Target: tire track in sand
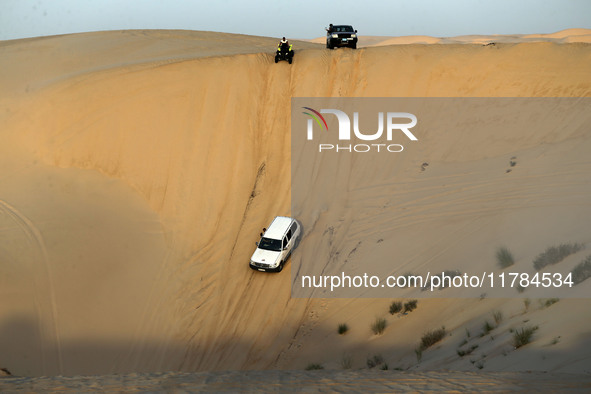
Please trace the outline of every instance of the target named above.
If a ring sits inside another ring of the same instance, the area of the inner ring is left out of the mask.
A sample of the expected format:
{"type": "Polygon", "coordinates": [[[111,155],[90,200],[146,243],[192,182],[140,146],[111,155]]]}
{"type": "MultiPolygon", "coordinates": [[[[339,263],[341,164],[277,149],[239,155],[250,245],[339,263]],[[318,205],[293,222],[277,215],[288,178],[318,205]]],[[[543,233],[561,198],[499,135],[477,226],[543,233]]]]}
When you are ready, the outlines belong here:
{"type": "Polygon", "coordinates": [[[63,365],[61,341],[58,326],[58,317],[56,299],[55,295],[52,271],[44,241],[40,231],[29,218],[28,218],[17,209],[6,202],[0,199],[0,211],[4,212],[23,232],[31,244],[35,246],[41,257],[42,263],[45,270],[49,288],[49,300],[51,307],[51,313],[52,327],[55,333],[55,340],[57,351],[59,374],[63,374],[63,365]]]}

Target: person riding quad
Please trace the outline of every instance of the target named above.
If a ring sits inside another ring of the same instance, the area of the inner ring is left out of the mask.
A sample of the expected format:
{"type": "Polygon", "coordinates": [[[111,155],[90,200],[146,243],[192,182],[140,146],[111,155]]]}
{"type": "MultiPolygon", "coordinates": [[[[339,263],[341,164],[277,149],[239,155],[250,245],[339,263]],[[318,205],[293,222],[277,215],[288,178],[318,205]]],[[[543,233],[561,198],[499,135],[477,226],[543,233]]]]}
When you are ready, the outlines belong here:
{"type": "Polygon", "coordinates": [[[275,58],[275,63],[276,63],[280,60],[287,60],[291,65],[292,61],[293,55],[294,54],[292,46],[284,36],[280,42],[279,42],[276,55],[275,58]]]}
{"type": "Polygon", "coordinates": [[[288,41],[284,36],[280,41],[278,45],[278,51],[292,50],[291,49],[292,46],[291,46],[288,41]]]}

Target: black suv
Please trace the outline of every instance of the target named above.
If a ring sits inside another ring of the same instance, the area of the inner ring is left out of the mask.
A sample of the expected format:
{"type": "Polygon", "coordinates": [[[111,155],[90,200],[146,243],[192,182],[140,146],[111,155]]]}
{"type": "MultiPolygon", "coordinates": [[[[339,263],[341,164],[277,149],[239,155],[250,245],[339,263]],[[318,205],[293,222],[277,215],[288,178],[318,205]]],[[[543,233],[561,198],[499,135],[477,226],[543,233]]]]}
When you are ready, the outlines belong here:
{"type": "Polygon", "coordinates": [[[326,47],[332,49],[335,47],[347,46],[351,48],[356,49],[358,39],[357,36],[357,30],[354,30],[352,26],[348,25],[333,25],[331,30],[330,27],[327,32],[327,36],[326,47]]]}

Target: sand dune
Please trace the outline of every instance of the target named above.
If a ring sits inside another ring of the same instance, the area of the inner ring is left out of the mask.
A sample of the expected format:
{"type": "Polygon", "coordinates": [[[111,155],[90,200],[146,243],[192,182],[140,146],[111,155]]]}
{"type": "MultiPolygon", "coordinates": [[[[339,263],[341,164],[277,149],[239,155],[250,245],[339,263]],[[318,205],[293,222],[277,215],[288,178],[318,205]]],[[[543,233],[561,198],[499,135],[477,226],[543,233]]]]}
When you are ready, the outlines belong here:
{"type": "MultiPolygon", "coordinates": [[[[572,43],[576,42],[589,43],[591,38],[591,30],[574,28],[562,30],[558,32],[547,34],[478,35],[466,35],[450,37],[436,37],[420,35],[402,36],[393,37],[387,36],[366,36],[360,33],[358,47],[366,47],[396,45],[421,44],[479,44],[483,45],[495,43],[514,43],[537,42],[572,43]]],[[[325,37],[320,37],[309,40],[312,43],[325,44],[325,37]]]]}
{"type": "Polygon", "coordinates": [[[532,34],[522,36],[525,38],[544,38],[559,39],[563,39],[570,38],[574,40],[578,37],[582,37],[582,40],[578,42],[589,42],[585,41],[590,34],[589,29],[575,28],[565,29],[554,33],[546,34],[532,34]]]}
{"type": "MultiPolygon", "coordinates": [[[[390,300],[291,300],[289,270],[274,276],[250,271],[247,264],[260,230],[277,214],[290,214],[290,97],[589,97],[591,93],[591,51],[588,45],[550,42],[504,43],[495,36],[496,45],[390,45],[403,42],[389,37],[378,48],[326,51],[321,44],[297,41],[295,63],[273,64],[272,55],[277,39],[204,32],[131,31],[94,33],[2,42],[0,46],[0,136],[0,282],[1,286],[0,325],[1,363],[17,375],[94,374],[148,371],[191,371],[301,368],[313,361],[338,369],[344,353],[352,354],[354,367],[364,367],[367,356],[380,352],[393,368],[474,370],[474,364],[454,354],[467,328],[476,333],[494,308],[504,311],[506,318],[499,342],[478,343],[491,370],[546,370],[568,372],[589,371],[588,300],[564,300],[548,309],[535,304],[523,315],[523,300],[420,300],[420,308],[410,316],[390,319],[395,329],[373,338],[368,327],[376,315],[386,315],[390,300]],[[414,350],[423,330],[445,325],[453,335],[417,364],[414,350]],[[510,353],[510,330],[527,320],[540,326],[539,338],[530,348],[510,353]],[[344,338],[335,333],[338,322],[350,321],[351,333],[344,338]],[[547,347],[558,336],[558,344],[547,347]]],[[[554,181],[570,177],[569,190],[581,197],[588,191],[590,133],[586,126],[569,136],[526,136],[473,151],[466,146],[461,157],[436,143],[427,154],[439,165],[420,187],[440,188],[438,179],[448,177],[452,189],[474,179],[451,176],[476,170],[486,174],[517,151],[525,162],[512,187],[527,181],[535,188],[543,188],[545,172],[554,181]],[[557,146],[556,154],[548,154],[547,146],[557,146]]],[[[515,243],[524,262],[540,250],[523,233],[515,243]]],[[[566,206],[559,196],[548,195],[549,204],[561,205],[566,215],[577,216],[577,205],[566,206]]],[[[476,208],[497,183],[483,181],[473,203],[476,208]]],[[[437,245],[442,229],[432,228],[421,242],[437,245]]],[[[468,253],[491,247],[486,240],[480,240],[468,253]]],[[[552,38],[564,40],[586,32],[575,31],[552,38]]],[[[588,210],[588,203],[580,199],[576,202],[588,210]]],[[[576,241],[590,243],[586,234],[576,241]]],[[[470,38],[469,42],[482,43],[487,40],[470,38]]],[[[568,235],[571,228],[558,228],[568,235]]]]}
{"type": "Polygon", "coordinates": [[[404,392],[411,391],[432,392],[445,392],[465,390],[475,387],[491,392],[528,391],[557,392],[582,392],[591,385],[589,376],[569,374],[530,373],[450,372],[423,372],[369,371],[244,371],[185,373],[137,373],[121,375],[83,376],[74,378],[66,377],[13,378],[0,380],[0,388],[14,392],[79,392],[82,388],[86,392],[113,392],[128,391],[151,392],[155,391],[226,392],[269,392],[279,390],[285,392],[404,392]]]}

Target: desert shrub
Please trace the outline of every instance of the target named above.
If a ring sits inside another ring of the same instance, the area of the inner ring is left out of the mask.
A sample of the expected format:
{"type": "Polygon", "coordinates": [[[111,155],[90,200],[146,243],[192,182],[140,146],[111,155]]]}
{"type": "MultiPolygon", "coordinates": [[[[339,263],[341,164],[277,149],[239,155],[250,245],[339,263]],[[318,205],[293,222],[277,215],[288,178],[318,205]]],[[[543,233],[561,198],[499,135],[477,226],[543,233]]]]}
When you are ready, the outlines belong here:
{"type": "Polygon", "coordinates": [[[432,289],[433,283],[434,276],[440,279],[438,282],[440,286],[436,289],[442,290],[448,287],[452,280],[457,276],[461,276],[461,272],[457,270],[444,270],[441,274],[437,275],[433,275],[421,290],[423,291],[432,289]]]}
{"type": "Polygon", "coordinates": [[[572,270],[572,278],[574,285],[582,282],[591,276],[591,255],[590,255],[572,270]]]}
{"type": "Polygon", "coordinates": [[[583,248],[583,244],[573,243],[571,244],[561,244],[556,247],[551,247],[547,248],[544,252],[537,256],[533,263],[534,268],[538,271],[547,266],[555,264],[561,261],[568,256],[579,251],[583,248]]]}
{"type": "Polygon", "coordinates": [[[488,320],[486,320],[483,325],[482,330],[481,337],[486,335],[495,328],[488,320]]]}
{"type": "Polygon", "coordinates": [[[325,368],[320,364],[316,363],[311,363],[306,366],[305,370],[321,370],[325,368]]]}
{"type": "Polygon", "coordinates": [[[344,369],[351,369],[352,367],[352,359],[351,355],[347,354],[344,354],[341,359],[341,367],[344,369]]]}
{"type": "Polygon", "coordinates": [[[420,348],[422,351],[432,346],[443,339],[447,333],[445,327],[441,327],[441,328],[429,331],[424,334],[421,339],[420,348]]]}
{"type": "Polygon", "coordinates": [[[340,335],[344,335],[349,329],[347,324],[345,323],[340,323],[338,326],[338,332],[340,335]]]}
{"type": "Polygon", "coordinates": [[[513,332],[513,343],[515,348],[519,348],[531,342],[534,333],[538,328],[538,326],[530,326],[526,327],[521,328],[523,329],[518,329],[513,332]]]}
{"type": "Polygon", "coordinates": [[[546,308],[556,303],[561,299],[558,298],[549,298],[551,299],[547,299],[544,301],[540,301],[542,307],[546,307],[546,308]]]}
{"type": "Polygon", "coordinates": [[[377,318],[371,326],[372,332],[377,335],[379,335],[383,333],[387,325],[387,321],[383,318],[377,318]]]}
{"type": "Polygon", "coordinates": [[[422,356],[423,348],[422,350],[420,346],[417,346],[415,349],[415,353],[417,360],[417,362],[420,362],[422,360],[422,356]]]}
{"type": "Polygon", "coordinates": [[[447,270],[442,273],[441,277],[442,279],[442,283],[439,289],[443,289],[448,287],[453,279],[454,278],[458,276],[461,276],[461,272],[458,270],[447,270]],[[446,278],[450,278],[446,280],[443,279],[446,278]]]}
{"type": "Polygon", "coordinates": [[[393,301],[395,302],[392,302],[389,309],[389,313],[392,315],[393,315],[400,312],[402,309],[402,302],[397,301],[393,301]]]}
{"type": "Polygon", "coordinates": [[[497,311],[493,311],[492,315],[496,325],[497,326],[503,321],[504,317],[502,311],[496,310],[497,311]]]}
{"type": "Polygon", "coordinates": [[[514,259],[512,253],[505,247],[501,247],[497,249],[496,254],[497,263],[500,268],[503,269],[513,265],[514,263],[514,259]]]}
{"type": "Polygon", "coordinates": [[[384,362],[384,360],[382,356],[380,355],[375,355],[371,358],[369,358],[365,361],[369,369],[374,368],[374,367],[382,365],[384,362]]]}
{"type": "Polygon", "coordinates": [[[459,357],[463,357],[470,354],[476,349],[478,348],[478,345],[475,344],[470,347],[466,349],[462,349],[458,348],[456,351],[459,357]]]}
{"type": "Polygon", "coordinates": [[[385,363],[379,368],[382,370],[388,370],[389,368],[387,363],[385,363]]]}
{"type": "Polygon", "coordinates": [[[415,309],[417,308],[417,303],[419,302],[415,299],[409,301],[404,304],[404,313],[411,312],[415,309]]]}

